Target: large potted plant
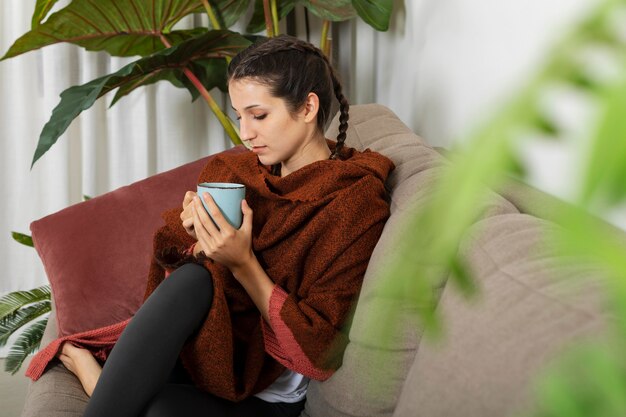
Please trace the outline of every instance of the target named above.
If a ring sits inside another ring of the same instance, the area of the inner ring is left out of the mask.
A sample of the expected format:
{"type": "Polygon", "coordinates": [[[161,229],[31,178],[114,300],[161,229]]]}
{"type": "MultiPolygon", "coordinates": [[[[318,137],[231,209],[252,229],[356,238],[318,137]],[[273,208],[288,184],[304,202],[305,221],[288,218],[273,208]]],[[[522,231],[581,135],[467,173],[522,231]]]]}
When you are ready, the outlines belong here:
{"type": "MultiPolygon", "coordinates": [[[[14,42],[1,60],[8,59],[30,51],[61,42],[74,44],[90,51],[104,51],[110,55],[123,57],[140,56],[137,60],[112,73],[78,86],[73,86],[61,93],[61,99],[43,128],[32,161],[32,165],[49,150],[78,115],[107,93],[116,90],[111,106],[138,88],[161,81],[165,81],[189,91],[193,100],[203,97],[235,145],[241,143],[234,123],[211,97],[211,89],[216,88],[226,91],[226,69],[230,58],[249,45],[256,34],[264,30],[266,36],[279,35],[279,22],[300,5],[323,21],[320,47],[328,54],[330,22],[339,22],[359,17],[377,30],[387,30],[392,8],[392,0],[342,0],[338,1],[282,0],[101,0],[96,3],[86,0],[75,0],[56,12],[51,13],[58,0],[37,0],[32,19],[32,29],[14,42]],[[181,30],[177,26],[183,18],[192,14],[208,14],[208,26],[181,30]],[[253,11],[243,34],[228,29],[242,19],[252,7],[253,11]]],[[[0,299],[0,347],[6,344],[9,337],[21,328],[28,326],[12,347],[6,362],[6,370],[13,373],[17,372],[28,355],[38,349],[50,308],[50,290],[47,285],[33,290],[13,292],[0,299]]],[[[29,236],[13,232],[14,240],[29,246],[34,245],[29,236]]]]}

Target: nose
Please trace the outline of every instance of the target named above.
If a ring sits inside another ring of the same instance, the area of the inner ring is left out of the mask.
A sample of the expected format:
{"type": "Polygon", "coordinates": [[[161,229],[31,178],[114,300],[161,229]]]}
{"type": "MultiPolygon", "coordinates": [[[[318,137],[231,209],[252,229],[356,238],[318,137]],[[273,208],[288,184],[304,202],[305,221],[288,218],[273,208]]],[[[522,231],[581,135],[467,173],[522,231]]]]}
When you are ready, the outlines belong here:
{"type": "Polygon", "coordinates": [[[254,139],[254,133],[252,128],[248,122],[244,120],[243,116],[239,121],[240,123],[239,122],[240,137],[242,141],[249,141],[253,139],[254,139]]]}

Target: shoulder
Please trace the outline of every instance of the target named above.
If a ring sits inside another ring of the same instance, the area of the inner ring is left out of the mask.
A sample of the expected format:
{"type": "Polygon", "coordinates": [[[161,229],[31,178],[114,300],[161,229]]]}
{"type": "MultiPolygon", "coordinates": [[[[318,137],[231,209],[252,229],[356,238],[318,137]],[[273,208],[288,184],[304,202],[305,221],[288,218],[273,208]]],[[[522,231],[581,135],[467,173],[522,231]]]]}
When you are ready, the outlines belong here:
{"type": "MultiPolygon", "coordinates": [[[[342,164],[360,175],[368,177],[372,176],[383,182],[385,182],[390,173],[395,169],[395,165],[389,158],[382,154],[367,148],[361,151],[347,146],[340,151],[340,160],[342,164]]],[[[330,140],[326,140],[332,151],[336,146],[336,142],[330,140]]]]}
{"type": "Polygon", "coordinates": [[[383,182],[386,181],[389,175],[395,168],[394,163],[387,157],[377,152],[372,151],[368,148],[363,151],[354,150],[350,158],[346,159],[346,162],[366,171],[371,175],[377,178],[383,182]]]}

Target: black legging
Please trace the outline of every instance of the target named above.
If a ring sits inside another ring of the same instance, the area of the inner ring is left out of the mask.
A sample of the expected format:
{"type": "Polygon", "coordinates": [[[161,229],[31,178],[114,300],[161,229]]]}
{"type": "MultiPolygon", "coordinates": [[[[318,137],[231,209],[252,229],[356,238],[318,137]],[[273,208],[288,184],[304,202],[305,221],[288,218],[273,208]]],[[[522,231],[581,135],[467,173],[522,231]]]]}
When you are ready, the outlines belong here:
{"type": "Polygon", "coordinates": [[[303,407],[304,400],[296,404],[282,403],[269,403],[254,397],[235,403],[216,397],[193,386],[180,366],[176,366],[179,354],[185,342],[199,327],[206,317],[212,304],[213,294],[212,277],[206,269],[196,264],[186,264],[175,271],[159,285],[137,312],[120,337],[106,362],[101,375],[83,417],[201,417],[231,417],[298,416],[303,407]],[[180,381],[182,373],[184,381],[180,381]]]}

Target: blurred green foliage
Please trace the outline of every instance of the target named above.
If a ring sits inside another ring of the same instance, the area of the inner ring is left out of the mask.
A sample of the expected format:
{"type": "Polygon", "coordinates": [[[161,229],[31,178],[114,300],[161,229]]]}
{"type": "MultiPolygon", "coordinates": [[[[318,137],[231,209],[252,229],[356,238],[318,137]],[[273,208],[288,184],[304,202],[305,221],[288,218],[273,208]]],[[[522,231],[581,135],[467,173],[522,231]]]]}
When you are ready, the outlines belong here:
{"type": "Polygon", "coordinates": [[[481,214],[484,207],[477,203],[485,187],[497,188],[501,179],[525,172],[524,163],[515,152],[522,132],[535,132],[543,136],[550,135],[557,140],[563,140],[559,126],[540,105],[542,94],[553,85],[564,85],[582,94],[592,103],[597,113],[595,125],[590,127],[591,137],[583,179],[578,186],[578,199],[573,210],[564,210],[557,214],[563,227],[553,238],[565,259],[577,259],[592,264],[607,277],[606,292],[611,299],[611,308],[616,317],[611,346],[592,345],[570,352],[539,381],[535,417],[609,417],[626,416],[626,367],[624,354],[626,343],[626,244],[607,229],[600,228],[590,212],[603,213],[626,201],[626,36],[623,29],[626,25],[626,0],[608,0],[600,3],[550,53],[544,66],[510,101],[450,153],[452,163],[442,169],[441,175],[428,201],[410,221],[389,269],[386,273],[384,290],[390,297],[407,301],[417,307],[426,330],[436,334],[444,326],[436,310],[438,291],[443,277],[451,273],[449,282],[468,294],[476,292],[471,278],[457,253],[458,246],[466,231],[481,214]],[[589,48],[600,48],[608,54],[617,70],[610,76],[601,77],[580,63],[581,52],[589,48]]]}

